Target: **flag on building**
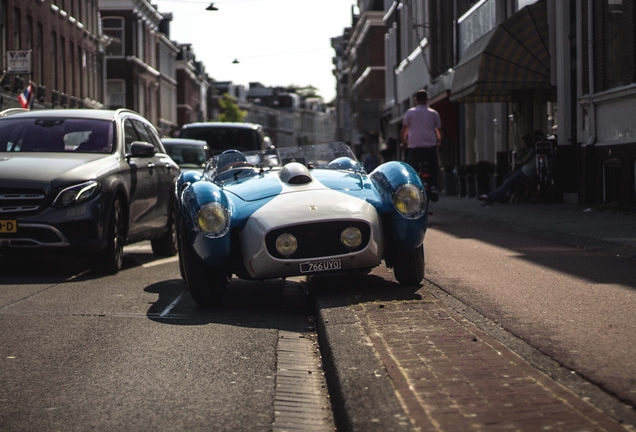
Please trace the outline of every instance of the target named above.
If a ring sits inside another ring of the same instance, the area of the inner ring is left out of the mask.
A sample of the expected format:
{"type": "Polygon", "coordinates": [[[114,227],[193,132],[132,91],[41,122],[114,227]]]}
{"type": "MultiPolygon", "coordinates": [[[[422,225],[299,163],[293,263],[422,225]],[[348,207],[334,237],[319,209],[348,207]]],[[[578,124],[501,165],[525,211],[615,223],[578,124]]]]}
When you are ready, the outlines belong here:
{"type": "Polygon", "coordinates": [[[31,83],[29,83],[29,84],[25,90],[18,96],[18,100],[23,108],[26,109],[31,109],[33,104],[34,99],[33,88],[31,83]]]}

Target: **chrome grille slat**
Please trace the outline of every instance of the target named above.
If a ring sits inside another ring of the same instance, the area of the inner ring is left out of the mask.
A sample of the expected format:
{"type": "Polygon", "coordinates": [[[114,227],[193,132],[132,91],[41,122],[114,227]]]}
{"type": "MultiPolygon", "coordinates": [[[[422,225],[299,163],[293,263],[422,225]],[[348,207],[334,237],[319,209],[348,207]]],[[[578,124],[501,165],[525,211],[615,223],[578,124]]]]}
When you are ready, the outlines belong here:
{"type": "Polygon", "coordinates": [[[39,210],[43,203],[46,197],[45,191],[38,189],[26,189],[4,188],[0,188],[0,214],[5,215],[13,213],[18,213],[35,212],[39,210]]]}
{"type": "Polygon", "coordinates": [[[2,213],[19,212],[34,211],[38,209],[40,205],[33,205],[29,206],[18,206],[4,207],[0,207],[0,214],[2,213]]]}
{"type": "Polygon", "coordinates": [[[44,199],[45,195],[43,194],[25,194],[3,193],[5,194],[0,193],[0,200],[17,200],[40,199],[44,199]]]}

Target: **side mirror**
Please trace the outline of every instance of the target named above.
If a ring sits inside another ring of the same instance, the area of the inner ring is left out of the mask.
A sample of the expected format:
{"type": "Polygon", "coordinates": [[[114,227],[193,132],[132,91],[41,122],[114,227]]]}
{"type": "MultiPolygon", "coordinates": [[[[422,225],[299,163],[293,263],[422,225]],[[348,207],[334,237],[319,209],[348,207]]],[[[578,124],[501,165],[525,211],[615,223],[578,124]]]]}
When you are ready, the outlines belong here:
{"type": "Polygon", "coordinates": [[[136,141],[131,144],[131,150],[128,156],[137,157],[151,157],[155,155],[156,149],[154,145],[144,142],[136,141]]]}

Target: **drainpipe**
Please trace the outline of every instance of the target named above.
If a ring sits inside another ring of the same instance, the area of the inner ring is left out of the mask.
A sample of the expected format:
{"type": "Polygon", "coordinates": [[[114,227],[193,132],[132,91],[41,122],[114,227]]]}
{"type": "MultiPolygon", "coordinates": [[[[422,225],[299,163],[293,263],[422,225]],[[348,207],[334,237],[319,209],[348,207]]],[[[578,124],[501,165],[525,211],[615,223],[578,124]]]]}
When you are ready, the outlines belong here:
{"type": "Polygon", "coordinates": [[[596,123],[596,108],[592,97],[595,91],[594,84],[594,46],[593,39],[594,41],[593,26],[593,0],[588,0],[588,55],[589,95],[588,99],[589,105],[590,132],[590,136],[585,145],[594,145],[596,141],[597,130],[596,123]]]}

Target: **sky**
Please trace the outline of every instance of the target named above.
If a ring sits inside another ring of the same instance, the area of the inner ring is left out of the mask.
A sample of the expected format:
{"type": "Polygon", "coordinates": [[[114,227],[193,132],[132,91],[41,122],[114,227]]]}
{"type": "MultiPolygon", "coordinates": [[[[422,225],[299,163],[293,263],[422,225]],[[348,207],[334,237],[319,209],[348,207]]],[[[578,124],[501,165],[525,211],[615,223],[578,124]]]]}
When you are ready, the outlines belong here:
{"type": "Polygon", "coordinates": [[[236,84],[248,86],[250,82],[258,82],[267,87],[286,86],[314,86],[326,102],[332,101],[336,94],[332,59],[336,53],[331,46],[331,38],[341,36],[345,28],[352,26],[352,8],[357,2],[353,0],[221,0],[213,2],[218,11],[205,11],[210,1],[200,0],[149,0],[162,13],[172,12],[173,18],[170,27],[170,39],[179,43],[190,43],[197,61],[203,62],[207,75],[217,81],[231,81],[236,84]],[[235,58],[240,63],[234,64],[235,58]]]}

